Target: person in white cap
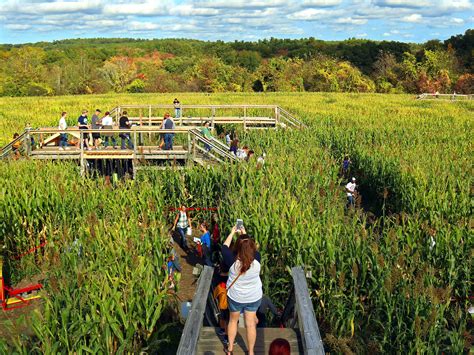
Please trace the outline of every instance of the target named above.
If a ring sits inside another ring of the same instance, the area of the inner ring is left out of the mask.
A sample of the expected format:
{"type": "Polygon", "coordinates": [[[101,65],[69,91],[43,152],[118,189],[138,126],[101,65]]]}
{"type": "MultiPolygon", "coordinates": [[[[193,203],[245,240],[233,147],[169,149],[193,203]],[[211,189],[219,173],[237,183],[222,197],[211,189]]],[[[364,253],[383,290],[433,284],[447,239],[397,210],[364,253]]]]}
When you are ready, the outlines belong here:
{"type": "Polygon", "coordinates": [[[356,180],[354,176],[351,180],[345,187],[347,195],[348,202],[347,203],[347,207],[354,207],[355,205],[355,200],[354,196],[357,185],[356,184],[356,180]]]}

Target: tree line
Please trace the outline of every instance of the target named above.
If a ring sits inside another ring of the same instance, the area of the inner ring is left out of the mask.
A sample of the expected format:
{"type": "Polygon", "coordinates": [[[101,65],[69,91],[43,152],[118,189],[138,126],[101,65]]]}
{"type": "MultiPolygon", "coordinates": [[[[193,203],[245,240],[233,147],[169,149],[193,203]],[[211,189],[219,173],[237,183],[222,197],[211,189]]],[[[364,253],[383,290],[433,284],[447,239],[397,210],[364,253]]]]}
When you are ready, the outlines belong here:
{"type": "Polygon", "coordinates": [[[231,42],[178,39],[144,40],[132,39],[76,39],[15,45],[0,45],[0,96],[13,96],[85,94],[116,92],[181,92],[301,91],[357,92],[407,93],[436,92],[474,93],[474,30],[468,30],[463,34],[454,36],[444,41],[432,40],[422,44],[412,44],[390,41],[377,42],[369,40],[351,39],[343,41],[325,41],[308,38],[295,40],[274,38],[252,42],[240,41],[231,42]]]}

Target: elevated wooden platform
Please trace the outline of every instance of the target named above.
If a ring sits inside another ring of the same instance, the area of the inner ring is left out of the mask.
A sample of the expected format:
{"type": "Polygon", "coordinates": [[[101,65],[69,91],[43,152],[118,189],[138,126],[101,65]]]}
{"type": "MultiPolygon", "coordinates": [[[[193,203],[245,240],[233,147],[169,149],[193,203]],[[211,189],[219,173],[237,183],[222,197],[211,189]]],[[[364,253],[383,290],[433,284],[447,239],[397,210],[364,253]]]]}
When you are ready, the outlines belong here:
{"type": "MultiPolygon", "coordinates": [[[[261,129],[302,128],[306,126],[287,111],[276,105],[181,105],[181,117],[174,118],[176,128],[172,130],[161,129],[164,111],[174,113],[174,105],[120,105],[111,110],[111,115],[117,124],[119,118],[126,110],[130,121],[134,123],[130,129],[91,129],[81,130],[74,126],[62,131],[56,128],[46,127],[35,129],[28,129],[1,150],[0,158],[7,158],[13,155],[14,148],[21,151],[22,156],[40,160],[77,160],[80,166],[82,175],[86,173],[90,166],[96,167],[102,165],[97,161],[128,161],[132,164],[134,173],[142,166],[162,168],[167,160],[177,166],[206,165],[238,161],[236,157],[229,152],[229,147],[216,138],[205,138],[198,127],[203,126],[206,121],[210,122],[211,130],[217,124],[242,125],[244,129],[261,129]],[[133,143],[133,149],[115,149],[111,147],[87,150],[83,141],[92,139],[92,134],[99,134],[102,138],[114,136],[119,145],[121,135],[128,135],[133,143]],[[160,149],[158,145],[163,134],[174,134],[176,144],[171,151],[160,149]],[[66,133],[68,144],[67,149],[59,149],[60,133],[66,133]],[[31,143],[32,139],[42,147],[35,150],[31,143]]],[[[108,163],[108,170],[112,169],[108,163]]]]}
{"type": "MultiPolygon", "coordinates": [[[[257,328],[257,338],[254,350],[255,350],[255,354],[267,355],[272,341],[278,338],[286,339],[290,344],[291,350],[291,354],[303,354],[303,343],[302,345],[300,334],[298,329],[284,328],[257,328]]],[[[196,354],[209,355],[223,354],[224,345],[223,342],[223,338],[216,335],[219,328],[209,327],[202,327],[199,336],[199,342],[196,350],[196,354]]],[[[246,338],[245,328],[239,328],[236,340],[237,343],[234,347],[233,354],[245,355],[248,350],[246,338]]]]}

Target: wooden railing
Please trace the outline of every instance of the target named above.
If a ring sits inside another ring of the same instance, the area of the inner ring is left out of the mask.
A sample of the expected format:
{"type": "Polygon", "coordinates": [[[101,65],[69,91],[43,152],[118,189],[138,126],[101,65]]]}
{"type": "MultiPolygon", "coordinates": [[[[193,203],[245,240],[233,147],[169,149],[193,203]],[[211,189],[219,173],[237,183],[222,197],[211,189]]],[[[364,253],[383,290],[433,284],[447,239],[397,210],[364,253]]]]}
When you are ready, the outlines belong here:
{"type": "Polygon", "coordinates": [[[418,96],[417,99],[422,100],[432,99],[447,100],[453,101],[460,100],[469,100],[473,99],[474,95],[470,94],[471,95],[457,94],[451,94],[423,93],[418,96]]]}
{"type": "MultiPolygon", "coordinates": [[[[294,267],[291,269],[293,282],[293,287],[291,291],[284,311],[281,320],[287,328],[299,328],[304,355],[324,355],[325,353],[323,344],[310,295],[304,272],[302,267],[294,267]]],[[[203,325],[204,316],[212,326],[217,326],[218,322],[218,314],[215,314],[216,308],[215,302],[211,296],[212,292],[211,286],[212,274],[213,269],[206,266],[200,276],[197,289],[194,295],[191,312],[186,321],[179,345],[177,354],[182,355],[186,355],[195,354],[198,345],[199,335],[203,325]]]]}
{"type": "Polygon", "coordinates": [[[307,354],[316,355],[325,354],[324,348],[314,310],[304,272],[302,267],[293,267],[292,272],[295,300],[295,305],[297,322],[302,338],[304,353],[307,354]]]}
{"type": "MultiPolygon", "coordinates": [[[[249,125],[265,118],[273,120],[275,126],[285,126],[302,128],[306,126],[287,111],[276,105],[180,105],[180,117],[175,119],[176,124],[180,125],[189,124],[198,124],[202,125],[205,120],[208,120],[213,127],[215,123],[214,120],[219,118],[219,122],[229,121],[231,123],[237,122],[243,124],[245,129],[249,125]],[[217,110],[232,111],[238,111],[238,115],[233,115],[223,116],[217,115],[217,110]],[[251,112],[256,110],[266,111],[266,116],[261,117],[249,114],[251,112]],[[199,115],[192,111],[201,110],[199,115]]],[[[114,108],[110,111],[111,116],[117,119],[125,111],[127,111],[130,119],[134,121],[141,121],[141,123],[150,125],[155,124],[160,121],[163,116],[165,110],[170,112],[173,116],[174,105],[153,105],[121,105],[114,108]],[[131,114],[130,110],[138,110],[138,117],[131,114]],[[161,110],[158,114],[155,110],[161,110]]],[[[265,123],[272,123],[268,121],[265,123]]]]}
{"type": "Polygon", "coordinates": [[[214,269],[208,266],[205,266],[199,277],[196,291],[194,295],[192,305],[186,321],[177,352],[177,355],[195,355],[201,329],[203,325],[204,315],[206,308],[212,280],[214,269]]]}

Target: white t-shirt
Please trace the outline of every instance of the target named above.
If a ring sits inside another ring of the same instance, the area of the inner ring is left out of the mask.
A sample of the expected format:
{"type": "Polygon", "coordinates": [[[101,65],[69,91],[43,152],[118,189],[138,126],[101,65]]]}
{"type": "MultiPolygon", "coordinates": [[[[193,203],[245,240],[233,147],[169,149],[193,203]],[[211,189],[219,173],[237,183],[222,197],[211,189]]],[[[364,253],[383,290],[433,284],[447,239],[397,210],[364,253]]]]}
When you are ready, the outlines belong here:
{"type": "Polygon", "coordinates": [[[236,156],[241,159],[246,159],[247,155],[247,153],[242,149],[238,149],[237,152],[236,156]]]}
{"type": "Polygon", "coordinates": [[[263,294],[262,283],[260,279],[261,264],[255,259],[252,263],[250,269],[240,276],[229,290],[229,287],[240,272],[240,261],[238,260],[233,263],[229,270],[229,275],[226,287],[228,290],[228,297],[234,301],[240,303],[250,303],[255,302],[261,299],[263,294]]]}
{"type": "Polygon", "coordinates": [[[59,121],[59,126],[57,127],[61,130],[66,130],[67,128],[67,123],[65,117],[61,117],[59,121]]]}
{"type": "Polygon", "coordinates": [[[352,196],[353,192],[354,193],[356,186],[356,184],[352,182],[350,182],[344,187],[347,187],[345,188],[351,192],[347,192],[347,196],[352,196]]]}
{"type": "Polygon", "coordinates": [[[112,126],[113,124],[113,120],[111,116],[109,115],[105,116],[102,120],[102,125],[105,126],[112,126]]]}

